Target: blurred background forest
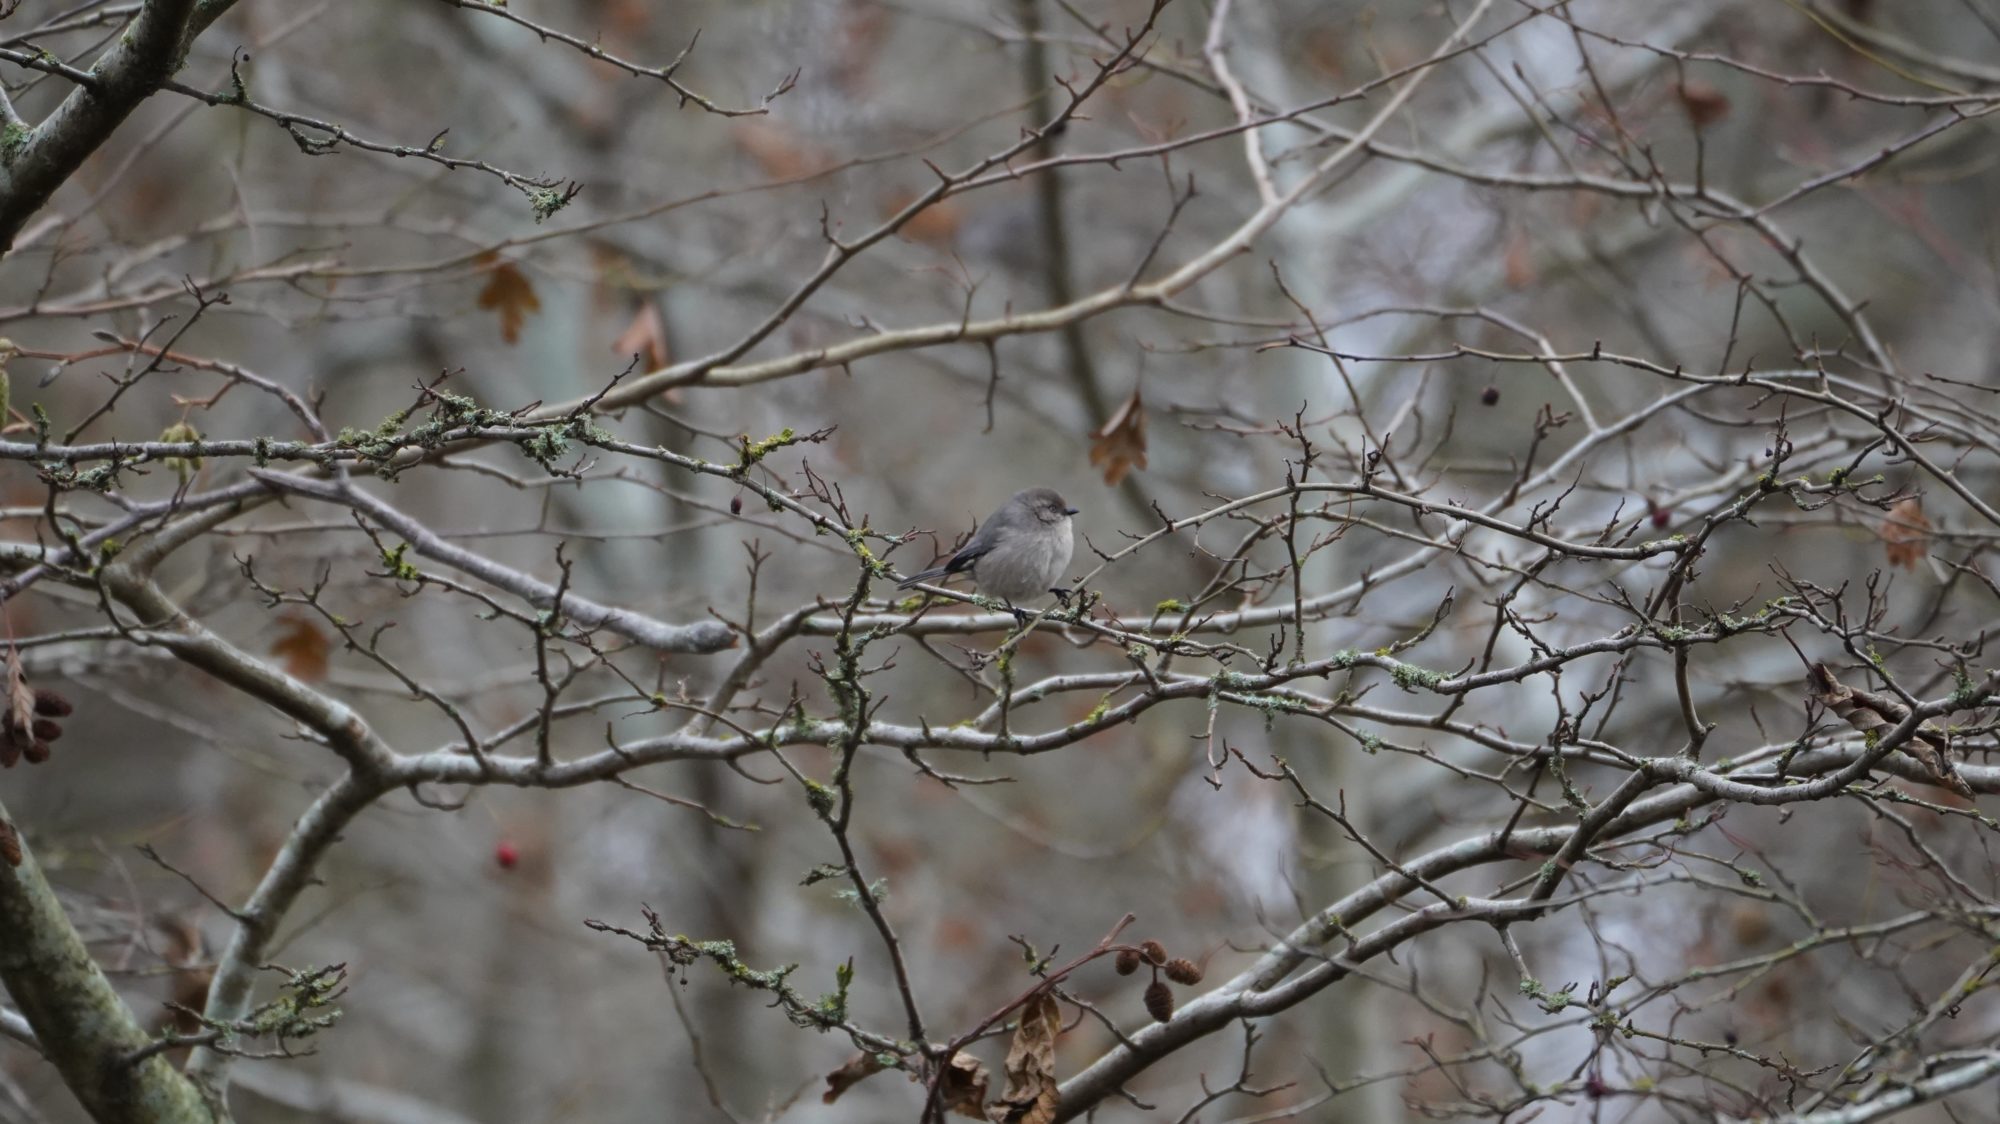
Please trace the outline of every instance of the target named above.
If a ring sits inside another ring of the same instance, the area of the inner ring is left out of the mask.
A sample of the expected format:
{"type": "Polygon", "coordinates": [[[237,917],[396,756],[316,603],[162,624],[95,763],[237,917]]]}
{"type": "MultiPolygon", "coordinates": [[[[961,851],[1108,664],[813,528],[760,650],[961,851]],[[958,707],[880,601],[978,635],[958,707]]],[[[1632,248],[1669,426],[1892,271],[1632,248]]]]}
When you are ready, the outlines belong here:
{"type": "MultiPolygon", "coordinates": [[[[2000,1014],[1987,992],[1996,929],[1990,657],[2000,485],[1999,7],[1993,0],[1385,3],[1294,0],[301,3],[205,2],[183,66],[18,226],[0,273],[12,420],[0,449],[6,620],[26,680],[76,704],[48,760],[0,772],[9,818],[143,1029],[199,1036],[211,976],[303,812],[377,748],[409,759],[326,830],[257,962],[347,966],[340,1018],[300,1060],[202,1060],[242,1121],[919,1120],[927,1091],[892,1072],[822,1095],[867,1038],[795,1025],[767,994],[584,922],[717,941],[817,1001],[851,961],[845,1023],[903,1041],[914,1002],[940,1048],[1032,987],[1024,946],[1065,965],[1117,926],[1206,966],[1173,1030],[1104,956],[1069,974],[1043,1120],[1718,1120],[1877,1107],[1943,1074],[1907,1119],[2000,1120],[2000,1014]],[[906,599],[869,562],[919,571],[1015,490],[1044,484],[1076,505],[1081,615],[1017,627],[992,605],[906,599]],[[523,595],[522,577],[686,631],[660,644],[523,595]],[[1555,852],[1625,785],[1635,809],[1577,855],[1555,852]],[[1410,862],[1482,838],[1495,853],[1404,880],[1410,862]],[[498,780],[473,769],[473,734],[518,765],[498,780]],[[1265,1010],[1227,1004],[1284,979],[1301,991],[1265,1010]],[[1923,703],[1944,762],[1906,752],[1923,703]],[[853,730],[850,670],[880,731],[853,730]],[[345,744],[338,715],[360,714],[374,740],[345,744]],[[838,788],[834,826],[801,776],[838,788]],[[1343,947],[1407,923],[1352,965],[1343,947]],[[1543,889],[1548,912],[1491,905],[1543,889]],[[1808,676],[1821,660],[1860,704],[1808,676]],[[1840,777],[1807,798],[1786,777],[1840,777]]],[[[45,120],[146,3],[0,4],[0,86],[26,126],[45,120]]],[[[18,1015],[0,1038],[0,1121],[87,1119],[18,1015]]],[[[967,1046],[1002,1095],[1011,1022],[967,1046]]],[[[237,963],[265,999],[278,979],[237,963]]]]}

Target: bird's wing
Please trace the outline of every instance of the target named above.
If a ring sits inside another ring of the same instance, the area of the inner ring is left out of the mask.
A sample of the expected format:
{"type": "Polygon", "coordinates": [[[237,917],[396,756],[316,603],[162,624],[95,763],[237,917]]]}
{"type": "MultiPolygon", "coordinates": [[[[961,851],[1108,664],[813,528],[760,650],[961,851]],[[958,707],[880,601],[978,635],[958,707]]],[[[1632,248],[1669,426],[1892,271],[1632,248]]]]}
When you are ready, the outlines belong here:
{"type": "Polygon", "coordinates": [[[977,529],[971,539],[948,559],[944,567],[948,572],[955,573],[961,572],[972,566],[979,558],[989,553],[994,549],[996,537],[991,531],[991,521],[977,529]]]}

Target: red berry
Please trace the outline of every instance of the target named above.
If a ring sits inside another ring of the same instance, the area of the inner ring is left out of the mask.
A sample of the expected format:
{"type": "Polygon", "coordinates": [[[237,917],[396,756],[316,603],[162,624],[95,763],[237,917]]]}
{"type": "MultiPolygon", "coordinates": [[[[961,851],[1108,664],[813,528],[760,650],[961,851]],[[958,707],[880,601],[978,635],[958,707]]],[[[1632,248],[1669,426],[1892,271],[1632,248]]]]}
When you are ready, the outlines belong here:
{"type": "Polygon", "coordinates": [[[494,855],[496,863],[503,869],[511,870],[516,866],[519,860],[519,850],[512,842],[502,841],[495,846],[494,855]]]}
{"type": "Polygon", "coordinates": [[[1672,519],[1672,511],[1666,508],[1656,507],[1652,510],[1651,517],[1652,524],[1656,528],[1665,528],[1672,519]]]}
{"type": "Polygon", "coordinates": [[[1481,392],[1480,399],[1483,404],[1490,407],[1496,405],[1500,399],[1500,392],[1497,386],[1489,385],[1481,392]]]}

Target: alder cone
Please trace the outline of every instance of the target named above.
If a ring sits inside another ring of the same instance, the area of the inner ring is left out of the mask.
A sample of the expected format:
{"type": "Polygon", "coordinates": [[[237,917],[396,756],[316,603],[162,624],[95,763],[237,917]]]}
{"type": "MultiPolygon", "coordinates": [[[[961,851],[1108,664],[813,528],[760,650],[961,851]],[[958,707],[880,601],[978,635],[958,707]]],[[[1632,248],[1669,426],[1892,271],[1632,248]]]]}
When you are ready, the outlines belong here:
{"type": "Polygon", "coordinates": [[[1156,966],[1163,965],[1167,959],[1167,953],[1160,941],[1150,939],[1141,943],[1139,947],[1146,961],[1156,966]]]}
{"type": "Polygon", "coordinates": [[[64,730],[55,719],[69,716],[74,709],[70,702],[57,692],[45,688],[31,689],[21,673],[17,655],[10,649],[5,661],[6,688],[4,712],[0,712],[0,768],[10,768],[23,759],[32,764],[48,761],[52,751],[51,743],[62,736],[64,730]]]}
{"type": "Polygon", "coordinates": [[[1182,985],[1193,985],[1201,982],[1205,973],[1201,966],[1186,958],[1175,958],[1164,965],[1163,971],[1167,978],[1182,985]]]}
{"type": "Polygon", "coordinates": [[[1174,998],[1170,987],[1165,981],[1155,980],[1145,990],[1143,998],[1146,1010],[1158,1022],[1169,1022],[1174,1014],[1174,998]]]}
{"type": "Polygon", "coordinates": [[[1122,976],[1132,975],[1137,969],[1141,960],[1139,952],[1130,948],[1121,950],[1116,954],[1114,965],[1116,972],[1122,976]]]}

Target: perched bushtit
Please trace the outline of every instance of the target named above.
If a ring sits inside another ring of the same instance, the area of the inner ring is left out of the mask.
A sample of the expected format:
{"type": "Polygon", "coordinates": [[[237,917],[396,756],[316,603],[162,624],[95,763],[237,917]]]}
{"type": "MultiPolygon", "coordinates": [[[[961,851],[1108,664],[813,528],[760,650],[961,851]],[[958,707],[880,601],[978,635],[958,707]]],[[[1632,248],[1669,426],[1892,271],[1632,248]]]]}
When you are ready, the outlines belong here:
{"type": "Polygon", "coordinates": [[[1071,559],[1073,545],[1071,517],[1078,511],[1050,488],[1032,488],[1015,494],[979,525],[973,537],[942,565],[911,576],[899,584],[899,589],[958,573],[970,573],[980,592],[1012,602],[1058,591],[1055,587],[1071,559]]]}

